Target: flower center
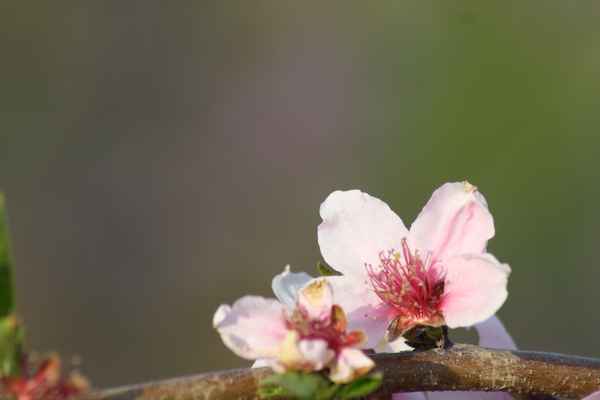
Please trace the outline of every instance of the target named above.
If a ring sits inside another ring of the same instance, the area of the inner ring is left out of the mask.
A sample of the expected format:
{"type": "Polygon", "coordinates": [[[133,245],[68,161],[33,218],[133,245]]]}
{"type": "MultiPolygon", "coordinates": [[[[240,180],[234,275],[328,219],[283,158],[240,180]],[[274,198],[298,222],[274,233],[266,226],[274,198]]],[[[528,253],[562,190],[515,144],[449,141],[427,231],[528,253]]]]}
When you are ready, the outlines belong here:
{"type": "Polygon", "coordinates": [[[338,305],[333,305],[330,318],[323,320],[317,320],[309,318],[308,315],[298,308],[287,318],[287,323],[288,329],[292,329],[299,333],[300,339],[319,339],[324,340],[328,343],[328,347],[338,355],[344,347],[357,345],[364,341],[365,337],[362,331],[352,331],[348,332],[346,329],[347,320],[344,312],[338,305]]]}
{"type": "Polygon", "coordinates": [[[402,239],[402,254],[394,250],[382,251],[379,255],[379,266],[375,268],[369,264],[365,264],[372,289],[382,301],[396,311],[396,318],[389,327],[401,334],[416,324],[438,326],[443,325],[443,316],[441,312],[441,306],[444,299],[445,274],[440,263],[432,259],[429,253],[423,260],[418,252],[411,252],[406,239],[402,239]]]}

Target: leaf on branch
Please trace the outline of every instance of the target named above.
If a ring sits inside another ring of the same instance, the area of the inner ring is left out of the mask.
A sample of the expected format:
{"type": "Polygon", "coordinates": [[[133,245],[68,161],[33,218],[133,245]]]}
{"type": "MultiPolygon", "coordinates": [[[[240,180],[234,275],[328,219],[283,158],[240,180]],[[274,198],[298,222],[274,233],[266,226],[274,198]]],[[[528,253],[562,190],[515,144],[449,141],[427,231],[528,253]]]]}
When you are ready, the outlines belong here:
{"type": "Polygon", "coordinates": [[[337,276],[342,275],[341,273],[334,269],[323,261],[318,261],[316,265],[316,268],[318,272],[321,276],[337,276]]]}
{"type": "Polygon", "coordinates": [[[4,195],[0,192],[0,376],[7,376],[19,374],[22,355],[22,346],[24,334],[22,326],[18,322],[14,314],[15,302],[14,298],[13,275],[12,264],[10,256],[10,244],[4,195]]]}
{"type": "Polygon", "coordinates": [[[18,322],[15,316],[11,315],[0,320],[0,376],[4,377],[8,376],[19,375],[21,368],[21,363],[23,355],[23,351],[22,346],[24,338],[24,331],[22,327],[18,322]]]}
{"type": "Polygon", "coordinates": [[[382,383],[383,375],[380,371],[372,374],[362,377],[348,384],[342,386],[337,394],[337,398],[342,399],[354,399],[366,396],[379,388],[382,383]]]}
{"type": "Polygon", "coordinates": [[[323,375],[319,373],[310,373],[289,372],[281,374],[274,374],[262,380],[259,387],[258,393],[260,397],[264,399],[285,397],[303,400],[335,400],[356,399],[367,395],[378,389],[382,382],[383,373],[378,372],[359,378],[354,381],[347,384],[337,384],[332,382],[323,375]]]}
{"type": "Polygon", "coordinates": [[[0,192],[0,318],[4,318],[7,317],[13,313],[15,305],[14,297],[13,276],[12,265],[9,248],[9,236],[4,195],[0,192]]]}
{"type": "Polygon", "coordinates": [[[288,372],[281,374],[274,374],[262,380],[259,389],[259,395],[263,398],[268,398],[285,396],[305,400],[321,398],[317,395],[323,390],[326,390],[331,384],[325,377],[317,373],[308,374],[297,372],[288,372]]]}

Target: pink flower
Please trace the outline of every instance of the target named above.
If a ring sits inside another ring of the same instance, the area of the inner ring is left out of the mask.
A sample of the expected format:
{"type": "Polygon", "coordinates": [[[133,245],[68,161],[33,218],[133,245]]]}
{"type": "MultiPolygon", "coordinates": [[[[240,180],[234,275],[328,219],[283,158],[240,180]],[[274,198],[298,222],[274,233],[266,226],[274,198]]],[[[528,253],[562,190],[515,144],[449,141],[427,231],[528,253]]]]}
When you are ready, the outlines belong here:
{"type": "Polygon", "coordinates": [[[23,361],[22,370],[20,375],[1,378],[2,387],[1,394],[10,396],[17,400],[65,400],[72,397],[75,397],[87,391],[89,387],[87,380],[77,373],[72,373],[66,377],[61,375],[61,362],[57,355],[52,355],[42,361],[37,368],[25,358],[23,361]]]}
{"type": "Polygon", "coordinates": [[[306,282],[305,274],[291,274],[288,270],[274,279],[274,291],[286,300],[287,305],[273,299],[268,299],[256,296],[246,296],[235,302],[233,306],[221,305],[214,315],[213,324],[218,331],[224,343],[236,354],[247,359],[261,359],[263,365],[268,365],[277,372],[294,371],[308,372],[329,369],[329,378],[336,383],[346,383],[368,372],[374,367],[374,362],[357,348],[367,339],[362,331],[346,331],[346,317],[344,311],[333,303],[333,295],[331,287],[326,280],[318,279],[301,286],[296,296],[298,277],[306,282]],[[277,285],[281,280],[285,280],[285,285],[277,285]]]}
{"type": "MultiPolygon", "coordinates": [[[[336,302],[348,312],[349,323],[352,328],[364,330],[368,336],[367,348],[374,348],[385,335],[390,342],[416,325],[460,327],[470,326],[487,319],[496,313],[507,297],[506,285],[510,269],[508,265],[502,264],[486,251],[487,241],[494,236],[494,223],[484,198],[475,187],[466,182],[445,184],[436,190],[408,231],[402,221],[384,202],[358,190],[332,192],[321,206],[320,213],[323,220],[318,229],[318,242],[325,261],[344,275],[325,278],[333,287],[336,302]]],[[[392,351],[405,348],[403,340],[392,342],[392,351]]]]}
{"type": "MultiPolygon", "coordinates": [[[[393,395],[393,400],[484,400],[509,400],[513,397],[504,392],[481,392],[441,391],[439,392],[431,392],[423,393],[419,392],[411,393],[397,393],[393,395]]],[[[494,316],[481,323],[474,325],[479,335],[479,345],[485,347],[510,350],[515,350],[516,346],[514,342],[499,319],[494,316]]]]}

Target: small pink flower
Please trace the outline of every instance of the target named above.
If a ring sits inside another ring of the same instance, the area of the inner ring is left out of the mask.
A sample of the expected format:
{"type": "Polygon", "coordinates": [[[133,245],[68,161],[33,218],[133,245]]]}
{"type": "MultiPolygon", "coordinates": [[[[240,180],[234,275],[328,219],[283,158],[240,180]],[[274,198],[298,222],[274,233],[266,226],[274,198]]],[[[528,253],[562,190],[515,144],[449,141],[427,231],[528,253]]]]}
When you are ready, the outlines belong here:
{"type": "Polygon", "coordinates": [[[226,346],[239,356],[248,359],[260,359],[262,365],[271,366],[276,372],[295,371],[313,372],[328,368],[330,379],[338,383],[346,383],[368,372],[374,367],[374,362],[357,348],[367,339],[362,331],[347,331],[345,312],[333,302],[332,288],[326,280],[318,279],[300,287],[298,294],[294,293],[294,282],[306,281],[305,274],[292,274],[288,270],[274,279],[274,289],[278,296],[287,299],[286,303],[293,303],[292,308],[273,299],[268,299],[256,296],[246,296],[235,302],[233,306],[221,305],[214,315],[213,324],[220,334],[226,346]],[[279,285],[280,280],[285,280],[285,285],[279,285]],[[289,293],[281,293],[281,290],[289,290],[289,293]]]}
{"type": "MultiPolygon", "coordinates": [[[[384,202],[358,190],[332,192],[321,206],[320,213],[323,220],[318,229],[318,242],[325,261],[344,275],[326,278],[334,290],[336,303],[342,305],[348,313],[351,328],[364,330],[370,338],[365,347],[375,348],[386,333],[390,341],[417,325],[460,327],[470,326],[491,317],[504,302],[507,296],[506,284],[510,269],[508,265],[502,264],[486,251],[487,241],[494,236],[494,223],[484,198],[475,187],[466,182],[445,184],[436,190],[408,231],[402,221],[384,202]]],[[[392,343],[393,351],[405,348],[402,340],[392,343]]]]}
{"type": "Polygon", "coordinates": [[[89,387],[87,380],[77,373],[73,373],[66,377],[61,376],[61,365],[60,360],[57,355],[52,355],[40,363],[37,369],[25,359],[23,363],[21,375],[1,378],[3,392],[13,397],[17,400],[64,400],[84,393],[89,387]]]}

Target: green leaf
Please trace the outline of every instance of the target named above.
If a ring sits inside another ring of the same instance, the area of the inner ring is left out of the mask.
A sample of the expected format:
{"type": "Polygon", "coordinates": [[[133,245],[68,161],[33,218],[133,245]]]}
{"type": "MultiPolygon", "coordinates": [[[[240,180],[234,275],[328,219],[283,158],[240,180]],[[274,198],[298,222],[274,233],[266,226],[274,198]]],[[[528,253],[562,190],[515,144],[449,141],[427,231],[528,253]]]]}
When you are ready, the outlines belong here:
{"type": "Polygon", "coordinates": [[[286,393],[284,389],[280,386],[272,385],[266,385],[262,386],[261,384],[258,389],[258,394],[261,399],[265,399],[276,398],[284,397],[286,393]]]}
{"type": "Polygon", "coordinates": [[[316,393],[315,399],[318,400],[328,400],[335,399],[338,392],[340,388],[340,386],[336,384],[332,384],[328,387],[322,388],[321,390],[316,393]]]}
{"type": "Polygon", "coordinates": [[[5,206],[4,194],[0,193],[0,318],[6,317],[13,313],[15,305],[14,297],[13,278],[12,266],[9,249],[9,236],[5,206]]]}
{"type": "Polygon", "coordinates": [[[14,298],[13,275],[12,264],[10,256],[10,245],[4,194],[0,193],[0,376],[5,376],[14,375],[19,373],[22,356],[23,333],[23,329],[14,315],[15,302],[14,298]]]}
{"type": "Polygon", "coordinates": [[[341,387],[341,388],[337,394],[337,398],[342,399],[353,399],[362,397],[366,396],[370,394],[376,390],[381,386],[383,376],[381,372],[377,372],[360,378],[352,382],[341,387]]]}
{"type": "Polygon", "coordinates": [[[0,320],[0,376],[5,377],[3,376],[19,375],[23,353],[22,347],[24,336],[24,330],[13,315],[12,315],[0,320]]]}
{"type": "Polygon", "coordinates": [[[331,267],[324,262],[322,261],[318,261],[316,265],[317,270],[320,275],[323,276],[331,276],[342,275],[342,274],[331,267]]]}
{"type": "MultiPolygon", "coordinates": [[[[262,398],[281,397],[291,397],[302,400],[316,399],[319,393],[330,386],[332,384],[324,377],[317,373],[310,374],[295,372],[288,372],[281,374],[274,374],[262,380],[259,387],[258,393],[262,398]]],[[[322,400],[329,400],[325,398],[322,400]]]]}

